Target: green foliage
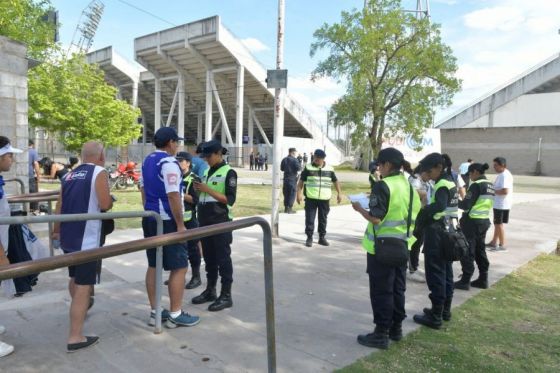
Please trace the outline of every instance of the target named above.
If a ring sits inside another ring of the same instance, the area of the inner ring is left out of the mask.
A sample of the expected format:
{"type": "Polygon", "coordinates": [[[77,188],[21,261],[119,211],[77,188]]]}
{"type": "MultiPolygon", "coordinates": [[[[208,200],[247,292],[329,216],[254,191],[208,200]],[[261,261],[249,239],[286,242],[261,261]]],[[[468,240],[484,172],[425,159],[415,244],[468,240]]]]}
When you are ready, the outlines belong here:
{"type": "Polygon", "coordinates": [[[456,60],[450,48],[442,42],[439,24],[430,24],[428,19],[418,19],[414,14],[402,11],[401,0],[370,0],[364,9],[341,13],[341,22],[330,25],[325,24],[314,33],[315,40],[310,53],[313,58],[319,50],[328,50],[329,56],[318,64],[312,75],[312,80],[327,76],[348,82],[346,92],[331,108],[331,116],[335,125],[351,125],[353,129],[353,139],[356,144],[367,136],[375,155],[380,151],[383,136],[388,133],[404,132],[419,140],[424,129],[431,126],[433,119],[433,107],[450,105],[453,95],[460,89],[460,81],[453,76],[457,70],[456,60]]]}
{"type": "Polygon", "coordinates": [[[27,44],[29,56],[39,59],[43,58],[49,49],[54,43],[55,30],[52,24],[45,22],[42,18],[52,7],[49,0],[0,0],[0,35],[6,36],[14,40],[27,44]]]}
{"type": "Polygon", "coordinates": [[[29,71],[29,121],[32,126],[39,127],[57,135],[57,139],[70,151],[78,151],[84,143],[90,140],[99,140],[107,146],[116,146],[128,144],[130,140],[139,136],[141,131],[141,125],[135,124],[140,111],[134,108],[124,101],[116,99],[117,89],[107,84],[104,80],[104,73],[95,65],[87,64],[83,55],[75,55],[69,58],[62,57],[42,64],[36,68],[29,71]]]}

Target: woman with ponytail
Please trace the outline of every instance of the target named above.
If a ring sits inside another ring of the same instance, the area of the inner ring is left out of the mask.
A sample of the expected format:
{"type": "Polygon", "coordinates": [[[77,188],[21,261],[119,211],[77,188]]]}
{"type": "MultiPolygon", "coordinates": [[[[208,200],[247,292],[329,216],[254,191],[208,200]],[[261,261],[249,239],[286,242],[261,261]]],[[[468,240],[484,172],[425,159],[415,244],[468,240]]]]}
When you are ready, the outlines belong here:
{"type": "Polygon", "coordinates": [[[485,249],[485,242],[486,234],[490,226],[490,212],[492,211],[495,192],[493,185],[485,176],[485,171],[489,169],[489,164],[472,163],[468,168],[468,174],[471,182],[465,198],[459,202],[459,207],[464,210],[460,223],[462,229],[469,243],[469,255],[461,260],[462,270],[461,279],[454,284],[454,289],[469,290],[471,286],[484,289],[488,288],[488,275],[489,263],[485,249]],[[470,282],[474,271],[474,262],[476,262],[479,272],[479,276],[477,280],[470,282]]]}
{"type": "Polygon", "coordinates": [[[398,341],[402,338],[402,321],[406,318],[405,307],[406,274],[408,255],[408,251],[414,241],[412,234],[415,226],[416,215],[420,209],[420,200],[417,193],[413,189],[406,178],[401,172],[401,168],[406,165],[403,154],[395,148],[387,148],[380,151],[378,157],[379,170],[383,178],[374,184],[370,197],[369,212],[356,202],[352,204],[353,208],[363,216],[368,223],[362,242],[362,246],[367,253],[367,272],[369,276],[370,299],[374,316],[375,329],[373,333],[358,335],[357,342],[365,346],[383,349],[388,349],[389,340],[398,341]]]}
{"type": "Polygon", "coordinates": [[[443,255],[442,238],[447,226],[457,221],[458,217],[458,202],[457,187],[451,173],[451,161],[448,156],[437,153],[431,153],[420,161],[420,167],[429,179],[435,181],[434,191],[428,204],[421,213],[416,224],[424,226],[424,249],[426,282],[430,291],[431,308],[424,308],[424,313],[415,315],[414,322],[436,329],[441,328],[442,319],[448,321],[451,317],[451,306],[453,295],[453,280],[452,261],[446,260],[443,255]]]}

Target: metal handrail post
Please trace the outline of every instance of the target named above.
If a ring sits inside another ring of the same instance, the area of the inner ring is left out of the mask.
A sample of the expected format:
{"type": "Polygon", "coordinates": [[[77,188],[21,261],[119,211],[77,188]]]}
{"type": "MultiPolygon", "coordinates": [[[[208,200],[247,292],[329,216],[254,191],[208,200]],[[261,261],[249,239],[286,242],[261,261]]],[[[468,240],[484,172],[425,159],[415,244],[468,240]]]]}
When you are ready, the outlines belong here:
{"type": "MultiPolygon", "coordinates": [[[[52,236],[53,230],[53,222],[49,222],[48,225],[48,237],[49,247],[50,257],[54,256],[54,248],[52,236]]],[[[52,201],[49,200],[47,203],[47,209],[48,215],[52,215],[53,210],[52,209],[52,201]]]]}
{"type": "MultiPolygon", "coordinates": [[[[162,275],[162,264],[163,246],[159,245],[161,246],[157,246],[156,253],[156,275],[155,273],[156,281],[155,295],[156,299],[156,309],[155,316],[156,316],[154,333],[159,335],[162,331],[162,309],[161,305],[162,291],[162,282],[163,284],[162,275]]],[[[158,217],[157,222],[157,236],[163,235],[163,221],[160,215],[157,214],[158,217]]]]}
{"type": "MultiPolygon", "coordinates": [[[[21,195],[25,195],[25,185],[23,181],[19,178],[15,177],[17,178],[7,179],[3,181],[8,182],[15,182],[19,184],[20,186],[21,195]]],[[[23,203],[24,212],[29,210],[29,204],[27,203],[23,203]]]]}
{"type": "Polygon", "coordinates": [[[257,223],[261,226],[263,233],[263,246],[264,268],[265,292],[266,321],[267,329],[267,343],[268,369],[269,373],[276,373],[276,357],[275,334],[275,324],[273,275],[272,237],[271,226],[266,221],[257,223]]]}

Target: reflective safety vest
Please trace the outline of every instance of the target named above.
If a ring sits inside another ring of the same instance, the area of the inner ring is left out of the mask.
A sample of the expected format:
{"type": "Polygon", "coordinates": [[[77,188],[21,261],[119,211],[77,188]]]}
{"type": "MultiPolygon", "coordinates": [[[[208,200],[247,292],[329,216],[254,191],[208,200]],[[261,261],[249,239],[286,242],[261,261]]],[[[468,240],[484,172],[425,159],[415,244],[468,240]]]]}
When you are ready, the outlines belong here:
{"type": "Polygon", "coordinates": [[[330,200],[332,195],[332,176],[334,173],[334,169],[330,166],[326,165],[322,168],[316,166],[312,164],[308,164],[306,167],[308,174],[306,181],[304,182],[305,188],[305,194],[307,198],[319,200],[330,200]]]}
{"type": "Polygon", "coordinates": [[[418,194],[413,189],[412,198],[411,224],[408,228],[408,220],[410,200],[410,184],[403,174],[399,174],[381,179],[379,182],[384,182],[388,187],[390,192],[390,196],[387,213],[380,224],[374,225],[370,222],[367,227],[362,242],[363,248],[369,253],[375,255],[375,237],[382,238],[396,238],[407,242],[409,250],[416,239],[413,235],[415,224],[415,220],[421,207],[421,202],[418,194]]]}
{"type": "MultiPolygon", "coordinates": [[[[192,172],[183,178],[184,185],[185,183],[185,188],[184,193],[187,194],[194,180],[193,174],[192,172]]],[[[188,209],[187,211],[187,204],[188,203],[184,202],[184,206],[183,219],[184,222],[188,222],[192,220],[193,214],[193,209],[188,209]]]]}
{"type": "Polygon", "coordinates": [[[476,184],[479,184],[480,194],[468,213],[468,216],[472,219],[490,219],[490,212],[493,208],[494,200],[495,193],[493,185],[488,179],[480,178],[472,183],[471,187],[476,184]]]}
{"type": "MultiPolygon", "coordinates": [[[[458,197],[456,192],[451,201],[443,212],[436,213],[433,217],[434,220],[439,220],[443,217],[458,218],[459,211],[458,206],[458,197]]],[[[442,187],[446,187],[450,191],[454,188],[456,188],[456,184],[452,181],[442,178],[435,184],[433,192],[430,200],[430,204],[435,202],[435,196],[438,190],[442,187]]]]}
{"type": "MultiPolygon", "coordinates": [[[[208,176],[209,168],[205,170],[202,180],[212,190],[225,195],[226,185],[226,178],[227,174],[231,169],[230,164],[225,164],[217,170],[210,176],[208,176]]],[[[199,199],[199,203],[203,204],[210,203],[220,203],[213,197],[207,193],[200,193],[199,199]]],[[[228,215],[229,219],[234,219],[231,211],[232,207],[233,206],[227,205],[228,215]]]]}

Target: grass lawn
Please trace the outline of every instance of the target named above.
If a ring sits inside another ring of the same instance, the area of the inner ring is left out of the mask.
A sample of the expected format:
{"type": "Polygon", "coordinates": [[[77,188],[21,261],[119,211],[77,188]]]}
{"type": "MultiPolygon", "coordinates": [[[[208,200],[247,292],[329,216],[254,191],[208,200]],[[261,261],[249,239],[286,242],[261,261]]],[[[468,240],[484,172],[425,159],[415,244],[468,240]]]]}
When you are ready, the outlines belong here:
{"type": "MultiPolygon", "coordinates": [[[[237,200],[234,206],[233,211],[235,217],[242,217],[271,214],[271,186],[267,185],[243,185],[238,185],[238,193],[237,200]]],[[[142,207],[140,192],[134,188],[130,188],[121,191],[117,190],[112,191],[118,201],[114,203],[113,210],[115,212],[126,211],[142,211],[142,207]]],[[[345,182],[342,186],[344,195],[369,191],[369,183],[359,183],[345,182]]],[[[130,219],[116,219],[116,229],[141,228],[139,217],[130,219]]],[[[41,183],[41,189],[56,189],[60,188],[60,184],[51,184],[41,183]]],[[[296,203],[294,207],[295,210],[302,210],[304,206],[296,203]]],[[[336,194],[332,193],[334,197],[331,201],[331,205],[336,205],[336,194]]],[[[347,198],[343,198],[342,204],[350,204],[347,198]]],[[[281,212],[283,210],[282,197],[281,198],[281,212]]]]}
{"type": "Polygon", "coordinates": [[[344,373],[365,372],[477,372],[560,372],[560,257],[553,255],[541,255],[530,263],[503,279],[491,288],[480,293],[453,311],[452,321],[439,331],[423,328],[408,335],[399,343],[392,344],[388,350],[372,354],[339,371],[344,373]]]}

